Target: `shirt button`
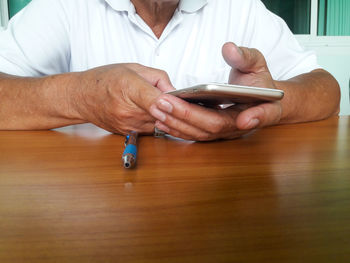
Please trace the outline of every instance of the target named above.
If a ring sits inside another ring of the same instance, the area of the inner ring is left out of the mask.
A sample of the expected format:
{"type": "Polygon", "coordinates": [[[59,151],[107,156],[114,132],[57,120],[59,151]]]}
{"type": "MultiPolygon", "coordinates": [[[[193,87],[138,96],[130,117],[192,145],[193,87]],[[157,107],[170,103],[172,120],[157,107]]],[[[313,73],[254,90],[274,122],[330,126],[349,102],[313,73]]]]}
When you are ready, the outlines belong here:
{"type": "Polygon", "coordinates": [[[155,51],[155,55],[158,56],[160,55],[160,51],[159,48],[156,48],[155,51]]]}

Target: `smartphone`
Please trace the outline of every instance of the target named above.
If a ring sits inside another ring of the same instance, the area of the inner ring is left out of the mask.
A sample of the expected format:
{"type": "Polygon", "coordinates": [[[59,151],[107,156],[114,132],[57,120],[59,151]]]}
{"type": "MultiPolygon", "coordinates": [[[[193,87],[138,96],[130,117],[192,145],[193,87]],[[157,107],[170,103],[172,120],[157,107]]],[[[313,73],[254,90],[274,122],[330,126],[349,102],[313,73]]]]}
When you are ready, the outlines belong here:
{"type": "Polygon", "coordinates": [[[209,107],[214,107],[219,105],[238,104],[256,103],[265,102],[269,102],[283,99],[284,93],[282,90],[245,86],[227,84],[211,83],[209,84],[203,84],[183,89],[167,92],[169,94],[176,96],[189,102],[198,104],[209,107]]]}

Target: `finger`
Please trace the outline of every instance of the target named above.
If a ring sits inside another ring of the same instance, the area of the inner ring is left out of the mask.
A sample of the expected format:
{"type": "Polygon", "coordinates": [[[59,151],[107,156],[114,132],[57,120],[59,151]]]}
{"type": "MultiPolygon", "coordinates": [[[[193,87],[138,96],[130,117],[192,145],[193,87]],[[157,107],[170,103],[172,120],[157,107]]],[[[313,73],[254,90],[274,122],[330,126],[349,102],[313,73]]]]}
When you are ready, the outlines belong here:
{"type": "Polygon", "coordinates": [[[234,122],[231,117],[224,114],[222,110],[216,110],[203,107],[195,104],[189,103],[179,98],[167,94],[163,94],[158,98],[156,102],[155,107],[152,107],[151,112],[152,115],[159,120],[165,123],[172,128],[179,129],[180,122],[176,122],[173,120],[176,119],[184,123],[190,124],[192,126],[196,127],[200,130],[213,134],[219,133],[225,128],[234,128],[234,122]],[[167,119],[167,116],[171,116],[175,118],[173,119],[167,119]],[[154,111],[154,109],[158,109],[158,112],[154,111]]]}
{"type": "Polygon", "coordinates": [[[254,129],[255,128],[269,126],[279,123],[282,113],[281,107],[278,101],[274,103],[266,103],[253,107],[241,112],[237,117],[236,124],[239,129],[244,130],[254,129]]]}
{"type": "Polygon", "coordinates": [[[148,81],[149,81],[152,86],[156,87],[163,92],[167,92],[170,91],[175,90],[175,89],[172,84],[168,75],[165,71],[156,69],[149,69],[151,70],[144,75],[146,76],[142,76],[148,81]]]}
{"type": "Polygon", "coordinates": [[[163,123],[157,120],[155,126],[159,129],[175,137],[181,138],[186,140],[199,141],[210,141],[220,139],[233,139],[241,137],[252,132],[249,129],[248,131],[244,130],[238,130],[227,132],[224,134],[220,134],[220,136],[217,134],[208,134],[200,136],[201,135],[194,137],[190,135],[186,135],[179,131],[178,130],[169,128],[168,126],[163,123]]]}
{"type": "Polygon", "coordinates": [[[149,122],[138,125],[131,125],[126,127],[122,127],[118,126],[119,127],[114,127],[110,125],[109,126],[105,125],[97,125],[113,133],[125,135],[129,134],[132,131],[134,131],[140,134],[149,135],[153,134],[154,132],[154,122],[149,122]]]}
{"type": "Polygon", "coordinates": [[[213,135],[194,126],[188,123],[181,120],[177,119],[170,115],[167,115],[166,119],[162,122],[158,120],[155,125],[159,129],[175,137],[177,137],[182,138],[187,140],[202,141],[212,140],[216,138],[216,135],[213,135]]]}
{"type": "Polygon", "coordinates": [[[144,66],[139,64],[128,64],[128,67],[133,70],[152,85],[152,86],[156,87],[162,91],[163,92],[171,91],[175,89],[172,84],[168,75],[165,71],[158,69],[153,68],[144,66]]]}
{"type": "Polygon", "coordinates": [[[116,127],[128,133],[128,132],[133,131],[140,132],[138,133],[150,134],[154,132],[154,127],[155,119],[147,112],[133,112],[133,116],[126,118],[124,118],[118,122],[116,127]]]}
{"type": "Polygon", "coordinates": [[[162,92],[166,92],[175,90],[175,89],[170,80],[168,74],[164,71],[162,71],[157,73],[157,78],[154,79],[155,83],[154,81],[153,87],[154,86],[161,90],[162,92]]]}
{"type": "Polygon", "coordinates": [[[266,71],[267,67],[266,61],[263,55],[256,49],[240,47],[231,42],[229,42],[224,44],[222,51],[223,57],[228,65],[237,70],[244,73],[257,73],[262,71],[266,71]]]}
{"type": "Polygon", "coordinates": [[[102,114],[96,117],[92,122],[96,125],[111,132],[121,134],[126,134],[132,131],[136,131],[140,133],[153,133],[155,120],[149,113],[142,110],[143,109],[132,107],[134,108],[124,108],[123,110],[119,110],[117,116],[113,113],[109,114],[102,114]],[[134,117],[137,116],[137,118],[134,117]]]}
{"type": "Polygon", "coordinates": [[[159,89],[153,86],[148,82],[147,81],[136,74],[131,74],[133,75],[126,78],[128,88],[123,92],[123,96],[127,99],[129,99],[135,104],[142,109],[149,113],[149,109],[151,105],[155,103],[156,99],[163,93],[159,89]]]}
{"type": "Polygon", "coordinates": [[[133,131],[136,131],[141,134],[150,135],[154,133],[154,124],[155,126],[154,120],[153,122],[149,122],[145,123],[141,126],[137,127],[134,128],[133,131]]]}
{"type": "Polygon", "coordinates": [[[179,131],[175,129],[173,129],[167,126],[166,124],[159,121],[156,121],[155,123],[155,127],[160,130],[165,132],[165,133],[174,137],[181,138],[185,140],[199,141],[200,140],[192,137],[194,136],[191,136],[184,134],[179,131]]]}
{"type": "Polygon", "coordinates": [[[194,140],[204,141],[225,138],[236,138],[248,131],[238,131],[235,124],[235,120],[239,112],[235,108],[231,108],[223,110],[216,110],[204,108],[204,107],[189,103],[173,96],[164,94],[164,95],[157,99],[157,104],[152,106],[150,111],[153,116],[160,121],[170,129],[171,135],[178,137],[185,138],[190,137],[194,140]]]}

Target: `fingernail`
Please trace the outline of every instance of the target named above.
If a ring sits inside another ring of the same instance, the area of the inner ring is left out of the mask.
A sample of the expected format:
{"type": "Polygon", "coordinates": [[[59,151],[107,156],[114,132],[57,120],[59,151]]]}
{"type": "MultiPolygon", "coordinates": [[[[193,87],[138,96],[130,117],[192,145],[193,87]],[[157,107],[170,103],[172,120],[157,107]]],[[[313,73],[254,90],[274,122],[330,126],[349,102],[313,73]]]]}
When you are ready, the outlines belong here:
{"type": "Polygon", "coordinates": [[[166,114],[161,111],[155,106],[153,106],[152,108],[151,106],[150,112],[154,118],[155,118],[163,122],[166,120],[166,114]]]}
{"type": "Polygon", "coordinates": [[[173,109],[172,103],[171,105],[168,101],[167,101],[163,99],[160,99],[157,103],[157,105],[160,109],[165,111],[169,113],[171,113],[173,109]]]}
{"type": "Polygon", "coordinates": [[[259,119],[254,119],[250,120],[250,121],[247,126],[247,129],[252,129],[257,127],[260,123],[259,119]]]}
{"type": "Polygon", "coordinates": [[[242,54],[243,56],[243,52],[241,48],[236,45],[235,45],[237,50],[241,56],[242,54]]]}

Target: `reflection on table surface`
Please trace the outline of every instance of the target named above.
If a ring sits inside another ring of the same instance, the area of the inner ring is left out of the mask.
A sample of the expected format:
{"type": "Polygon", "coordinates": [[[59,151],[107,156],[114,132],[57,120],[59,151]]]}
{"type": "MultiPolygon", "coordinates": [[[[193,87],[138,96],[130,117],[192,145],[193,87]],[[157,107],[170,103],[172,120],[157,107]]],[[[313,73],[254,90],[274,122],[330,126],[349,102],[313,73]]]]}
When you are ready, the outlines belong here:
{"type": "Polygon", "coordinates": [[[266,128],[239,140],[196,143],[166,138],[141,137],[139,141],[138,165],[135,170],[127,170],[122,167],[121,160],[124,140],[123,136],[113,135],[91,125],[81,125],[50,131],[32,131],[0,132],[0,262],[350,262],[350,152],[349,117],[341,117],[319,122],[266,128]]]}

